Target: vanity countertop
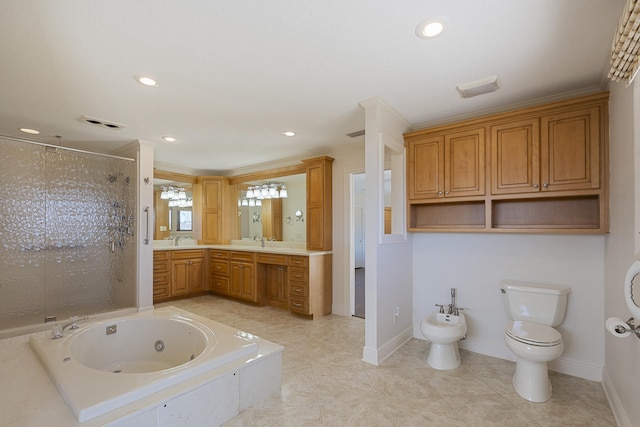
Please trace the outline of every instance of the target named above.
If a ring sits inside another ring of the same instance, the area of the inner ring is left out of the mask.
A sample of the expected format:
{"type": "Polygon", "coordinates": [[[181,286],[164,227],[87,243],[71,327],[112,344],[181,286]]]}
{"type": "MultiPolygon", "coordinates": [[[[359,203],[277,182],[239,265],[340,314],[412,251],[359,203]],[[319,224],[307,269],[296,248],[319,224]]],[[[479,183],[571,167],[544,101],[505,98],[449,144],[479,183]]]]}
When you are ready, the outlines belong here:
{"type": "MultiPolygon", "coordinates": [[[[268,246],[262,247],[257,243],[254,245],[237,244],[219,245],[182,244],[174,246],[172,240],[170,245],[158,245],[154,244],[153,251],[176,250],[211,249],[239,251],[245,251],[259,253],[273,253],[287,255],[314,256],[332,254],[332,251],[314,251],[298,248],[291,248],[276,246],[268,246]]],[[[268,241],[264,243],[268,245],[268,241]]]]}

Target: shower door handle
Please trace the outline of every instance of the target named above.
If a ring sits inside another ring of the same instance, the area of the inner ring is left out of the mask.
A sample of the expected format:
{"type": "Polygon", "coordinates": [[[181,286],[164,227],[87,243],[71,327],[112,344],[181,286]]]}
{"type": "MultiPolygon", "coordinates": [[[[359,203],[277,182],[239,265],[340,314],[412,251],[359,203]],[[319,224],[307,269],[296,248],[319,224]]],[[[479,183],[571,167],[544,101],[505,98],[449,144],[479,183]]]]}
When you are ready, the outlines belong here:
{"type": "Polygon", "coordinates": [[[143,210],[146,214],[146,237],[143,241],[144,245],[149,245],[150,241],[149,224],[149,210],[150,210],[149,206],[145,206],[143,209],[143,210]]]}

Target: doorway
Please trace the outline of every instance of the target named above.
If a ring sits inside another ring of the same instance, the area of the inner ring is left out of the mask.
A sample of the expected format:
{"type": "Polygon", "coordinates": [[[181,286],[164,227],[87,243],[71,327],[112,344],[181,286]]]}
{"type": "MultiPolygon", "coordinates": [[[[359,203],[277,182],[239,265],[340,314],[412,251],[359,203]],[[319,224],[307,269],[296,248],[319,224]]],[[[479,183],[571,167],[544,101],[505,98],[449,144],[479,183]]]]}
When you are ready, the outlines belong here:
{"type": "Polygon", "coordinates": [[[351,315],[365,319],[365,213],[364,205],[365,199],[365,173],[352,174],[352,189],[351,193],[352,197],[353,221],[353,243],[351,246],[354,251],[352,259],[354,260],[353,271],[353,278],[352,282],[354,287],[353,293],[354,297],[354,302],[351,315]]]}

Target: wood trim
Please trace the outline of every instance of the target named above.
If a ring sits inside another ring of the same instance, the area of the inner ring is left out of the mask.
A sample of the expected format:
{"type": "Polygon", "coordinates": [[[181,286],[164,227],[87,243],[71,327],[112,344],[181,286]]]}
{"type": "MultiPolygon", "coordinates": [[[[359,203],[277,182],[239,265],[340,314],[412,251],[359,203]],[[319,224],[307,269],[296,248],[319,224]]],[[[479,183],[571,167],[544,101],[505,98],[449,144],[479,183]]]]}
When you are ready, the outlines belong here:
{"type": "Polygon", "coordinates": [[[159,179],[163,179],[178,182],[182,182],[194,184],[196,183],[197,177],[195,176],[165,171],[154,169],[153,177],[159,179]]]}
{"type": "Polygon", "coordinates": [[[229,182],[231,185],[260,180],[271,179],[281,177],[306,173],[306,168],[304,164],[299,165],[295,165],[282,167],[263,171],[255,172],[229,177],[229,182]]]}

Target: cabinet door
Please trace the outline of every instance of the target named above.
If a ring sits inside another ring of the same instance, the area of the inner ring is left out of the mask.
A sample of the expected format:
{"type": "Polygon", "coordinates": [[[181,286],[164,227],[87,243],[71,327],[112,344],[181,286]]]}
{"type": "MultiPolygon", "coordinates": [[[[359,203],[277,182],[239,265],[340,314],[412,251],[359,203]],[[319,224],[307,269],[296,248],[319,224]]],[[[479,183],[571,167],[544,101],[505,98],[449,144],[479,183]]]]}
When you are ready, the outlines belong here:
{"type": "Polygon", "coordinates": [[[229,294],[230,296],[239,297],[241,296],[241,289],[243,277],[242,272],[243,264],[234,262],[230,262],[230,271],[229,294]]]}
{"type": "Polygon", "coordinates": [[[208,244],[222,243],[222,199],[223,193],[222,188],[223,182],[219,179],[204,179],[202,182],[202,242],[208,244]]]}
{"type": "Polygon", "coordinates": [[[600,188],[600,143],[600,114],[598,106],[579,110],[543,116],[541,120],[542,135],[541,140],[541,173],[543,180],[542,191],[593,189],[600,188]]]}
{"type": "Polygon", "coordinates": [[[419,141],[413,141],[409,144],[408,163],[408,182],[409,198],[413,200],[425,199],[442,197],[444,190],[444,137],[440,136],[432,136],[419,141]]]}
{"type": "Polygon", "coordinates": [[[539,122],[538,118],[533,118],[492,126],[491,131],[491,194],[501,194],[535,192],[540,191],[539,129],[539,122]]]}
{"type": "Polygon", "coordinates": [[[189,292],[200,292],[205,290],[204,277],[204,263],[202,259],[194,259],[189,261],[188,268],[189,276],[189,292]]]}
{"type": "Polygon", "coordinates": [[[241,280],[240,291],[241,293],[240,297],[247,300],[255,302],[257,301],[257,287],[255,281],[254,266],[250,264],[243,264],[241,270],[241,280]]]}
{"type": "Polygon", "coordinates": [[[187,294],[189,291],[189,267],[188,260],[178,260],[176,261],[172,261],[171,266],[171,295],[174,296],[187,294]]]}
{"type": "Polygon", "coordinates": [[[282,308],[288,308],[288,293],[287,286],[286,267],[278,265],[267,265],[266,270],[267,298],[270,305],[282,308]]]}
{"type": "Polygon", "coordinates": [[[481,195],[485,195],[485,128],[481,128],[445,135],[445,180],[444,193],[445,197],[455,197],[481,195]]]}

